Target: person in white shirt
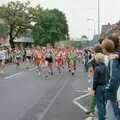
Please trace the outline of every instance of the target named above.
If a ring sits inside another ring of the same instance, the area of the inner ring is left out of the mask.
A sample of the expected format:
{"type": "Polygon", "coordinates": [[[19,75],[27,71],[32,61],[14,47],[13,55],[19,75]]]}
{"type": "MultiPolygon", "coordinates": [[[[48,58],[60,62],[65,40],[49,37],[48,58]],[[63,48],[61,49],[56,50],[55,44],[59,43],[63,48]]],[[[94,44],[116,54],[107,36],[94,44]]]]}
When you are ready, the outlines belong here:
{"type": "Polygon", "coordinates": [[[5,68],[5,64],[6,54],[7,54],[6,50],[3,49],[5,48],[1,48],[0,53],[0,72],[3,73],[4,73],[5,68]]]}

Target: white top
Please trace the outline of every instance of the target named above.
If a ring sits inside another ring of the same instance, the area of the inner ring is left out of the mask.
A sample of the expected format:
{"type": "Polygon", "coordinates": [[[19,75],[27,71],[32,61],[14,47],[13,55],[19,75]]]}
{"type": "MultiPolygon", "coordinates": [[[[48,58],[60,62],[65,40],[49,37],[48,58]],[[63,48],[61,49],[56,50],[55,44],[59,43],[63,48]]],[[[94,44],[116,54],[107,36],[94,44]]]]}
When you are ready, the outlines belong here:
{"type": "Polygon", "coordinates": [[[6,52],[7,51],[3,50],[1,51],[0,52],[0,59],[3,59],[1,60],[6,59],[6,52]]]}
{"type": "Polygon", "coordinates": [[[30,50],[26,50],[26,56],[31,56],[31,50],[29,49],[30,50]]]}
{"type": "Polygon", "coordinates": [[[104,62],[107,67],[109,63],[109,59],[107,55],[104,55],[104,62]]]}

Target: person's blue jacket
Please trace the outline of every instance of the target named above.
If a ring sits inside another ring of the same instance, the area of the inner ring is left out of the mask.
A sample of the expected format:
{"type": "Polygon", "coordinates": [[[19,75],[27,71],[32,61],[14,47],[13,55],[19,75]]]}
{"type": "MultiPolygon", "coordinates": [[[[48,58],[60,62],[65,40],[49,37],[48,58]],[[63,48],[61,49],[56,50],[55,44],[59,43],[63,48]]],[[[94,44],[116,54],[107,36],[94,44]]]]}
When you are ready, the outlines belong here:
{"type": "Polygon", "coordinates": [[[108,76],[109,74],[108,80],[106,86],[106,88],[107,100],[116,101],[117,99],[117,91],[119,87],[120,83],[120,60],[118,59],[112,59],[114,60],[110,60],[108,67],[108,76]]]}
{"type": "Polygon", "coordinates": [[[105,65],[106,64],[96,64],[94,72],[93,83],[93,90],[97,91],[96,90],[98,86],[105,86],[106,84],[106,76],[107,70],[105,69],[107,69],[105,65]]]}

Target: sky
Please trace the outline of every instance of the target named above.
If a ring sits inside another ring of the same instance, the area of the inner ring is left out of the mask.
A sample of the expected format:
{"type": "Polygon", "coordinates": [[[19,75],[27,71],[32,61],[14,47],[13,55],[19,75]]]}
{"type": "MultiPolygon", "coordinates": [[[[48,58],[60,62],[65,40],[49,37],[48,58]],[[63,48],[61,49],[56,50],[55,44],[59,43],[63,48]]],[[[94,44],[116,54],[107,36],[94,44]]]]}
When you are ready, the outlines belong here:
{"type": "MultiPolygon", "coordinates": [[[[40,5],[44,8],[54,9],[52,8],[57,8],[62,11],[66,14],[67,22],[68,20],[69,29],[69,33],[72,38],[78,38],[82,36],[80,35],[86,35],[90,38],[92,38],[93,34],[96,33],[97,33],[97,0],[29,0],[33,6],[37,5],[38,4],[42,4],[40,5]],[[90,19],[92,20],[87,20],[90,19]]],[[[100,23],[101,25],[106,24],[109,22],[112,23],[114,23],[120,20],[120,12],[119,14],[120,8],[120,0],[100,0],[100,23]]],[[[0,0],[0,4],[6,3],[8,2],[12,0],[0,0]]],[[[24,2],[28,0],[20,0],[24,2]]],[[[13,0],[11,1],[15,1],[17,0],[13,0]]]]}

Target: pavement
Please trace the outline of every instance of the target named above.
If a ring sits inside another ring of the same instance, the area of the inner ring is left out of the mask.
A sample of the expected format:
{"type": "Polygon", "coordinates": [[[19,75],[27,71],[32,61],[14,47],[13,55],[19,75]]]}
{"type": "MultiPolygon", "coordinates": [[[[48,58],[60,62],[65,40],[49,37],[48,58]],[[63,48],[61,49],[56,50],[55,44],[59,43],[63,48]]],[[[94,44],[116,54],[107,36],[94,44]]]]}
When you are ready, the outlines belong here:
{"type": "Polygon", "coordinates": [[[17,69],[15,65],[7,65],[7,68],[5,74],[0,74],[0,120],[85,120],[87,117],[86,113],[85,115],[85,110],[89,109],[89,100],[90,96],[88,95],[87,88],[88,87],[87,80],[87,75],[83,70],[82,66],[78,66],[77,70],[75,75],[73,77],[66,69],[63,73],[59,74],[55,74],[54,76],[51,76],[47,79],[45,79],[43,75],[39,76],[36,72],[34,66],[33,68],[32,66],[30,70],[26,69],[23,69],[24,66],[18,68],[17,69]]]}

